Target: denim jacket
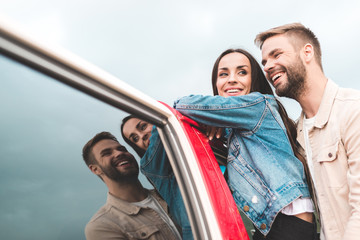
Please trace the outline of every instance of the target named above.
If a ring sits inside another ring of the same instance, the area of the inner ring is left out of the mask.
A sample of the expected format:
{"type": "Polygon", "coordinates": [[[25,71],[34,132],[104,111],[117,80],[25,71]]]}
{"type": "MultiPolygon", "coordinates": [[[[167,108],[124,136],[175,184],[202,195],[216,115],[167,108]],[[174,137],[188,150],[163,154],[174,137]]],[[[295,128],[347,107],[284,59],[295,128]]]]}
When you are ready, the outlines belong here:
{"type": "Polygon", "coordinates": [[[168,204],[170,215],[174,218],[175,222],[181,226],[182,234],[183,239],[189,240],[193,239],[191,228],[179,187],[173,172],[172,168],[168,159],[163,145],[155,125],[152,130],[150,139],[150,143],[147,150],[145,154],[140,161],[140,168],[142,173],[144,174],[157,190],[162,197],[166,202],[168,204]]]}
{"type": "Polygon", "coordinates": [[[228,143],[228,157],[227,162],[228,184],[238,208],[244,213],[265,236],[269,231],[272,224],[279,211],[299,197],[311,197],[306,183],[304,169],[302,163],[295,157],[288,138],[284,124],[278,111],[278,107],[275,97],[254,92],[247,95],[226,98],[219,96],[209,96],[193,95],[179,99],[173,104],[176,110],[198,122],[206,125],[226,128],[228,143]]]}

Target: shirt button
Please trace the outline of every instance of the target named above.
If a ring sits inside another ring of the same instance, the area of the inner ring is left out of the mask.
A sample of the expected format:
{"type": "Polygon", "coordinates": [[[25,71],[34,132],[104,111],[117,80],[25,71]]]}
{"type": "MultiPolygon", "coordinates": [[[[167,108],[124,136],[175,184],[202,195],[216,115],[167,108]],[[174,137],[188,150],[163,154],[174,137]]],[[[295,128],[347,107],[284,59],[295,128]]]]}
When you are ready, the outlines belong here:
{"type": "Polygon", "coordinates": [[[328,153],[328,157],[331,158],[333,156],[332,153],[328,153]]]}
{"type": "Polygon", "coordinates": [[[266,228],[266,224],[262,223],[264,224],[261,224],[260,228],[263,230],[267,229],[266,228]]]}
{"type": "Polygon", "coordinates": [[[245,205],[243,208],[244,211],[247,212],[249,211],[249,206],[245,205]]]}

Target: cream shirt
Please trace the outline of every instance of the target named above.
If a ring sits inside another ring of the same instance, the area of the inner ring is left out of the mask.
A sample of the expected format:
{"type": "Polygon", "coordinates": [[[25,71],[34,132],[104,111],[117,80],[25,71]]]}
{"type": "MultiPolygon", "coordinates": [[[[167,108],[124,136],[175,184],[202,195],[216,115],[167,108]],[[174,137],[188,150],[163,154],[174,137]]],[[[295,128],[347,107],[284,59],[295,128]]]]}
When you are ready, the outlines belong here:
{"type": "MultiPolygon", "coordinates": [[[[317,201],[319,205],[322,223],[322,227],[327,240],[349,240],[360,239],[360,92],[355,90],[339,88],[333,81],[328,80],[322,100],[314,123],[314,127],[309,131],[309,142],[312,150],[313,170],[313,175],[317,197],[317,201]]],[[[297,125],[298,135],[297,139],[301,146],[305,149],[303,124],[304,116],[303,112],[297,125]]]]}

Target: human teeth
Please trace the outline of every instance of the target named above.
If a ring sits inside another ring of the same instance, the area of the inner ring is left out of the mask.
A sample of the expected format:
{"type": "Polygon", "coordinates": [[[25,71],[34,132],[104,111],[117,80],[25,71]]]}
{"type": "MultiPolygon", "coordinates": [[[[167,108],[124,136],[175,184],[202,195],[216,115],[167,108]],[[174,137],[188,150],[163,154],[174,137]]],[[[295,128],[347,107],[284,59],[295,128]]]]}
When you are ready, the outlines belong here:
{"type": "Polygon", "coordinates": [[[276,74],[272,79],[272,81],[274,81],[278,79],[278,78],[282,76],[282,74],[280,73],[276,74]]]}
{"type": "Polygon", "coordinates": [[[239,89],[231,89],[226,91],[229,93],[234,93],[239,92],[239,89]]]}
{"type": "Polygon", "coordinates": [[[128,163],[128,161],[124,161],[119,164],[121,166],[128,163]]]}

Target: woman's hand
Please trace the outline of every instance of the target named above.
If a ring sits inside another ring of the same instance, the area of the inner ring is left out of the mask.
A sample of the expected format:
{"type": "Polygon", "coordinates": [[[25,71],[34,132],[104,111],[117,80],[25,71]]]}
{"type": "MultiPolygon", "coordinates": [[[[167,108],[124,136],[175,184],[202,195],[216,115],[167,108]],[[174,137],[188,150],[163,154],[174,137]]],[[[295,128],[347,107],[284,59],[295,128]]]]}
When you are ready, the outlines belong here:
{"type": "Polygon", "coordinates": [[[206,135],[207,135],[209,140],[212,140],[215,136],[218,140],[221,136],[223,131],[223,128],[208,126],[206,126],[206,135]]]}

